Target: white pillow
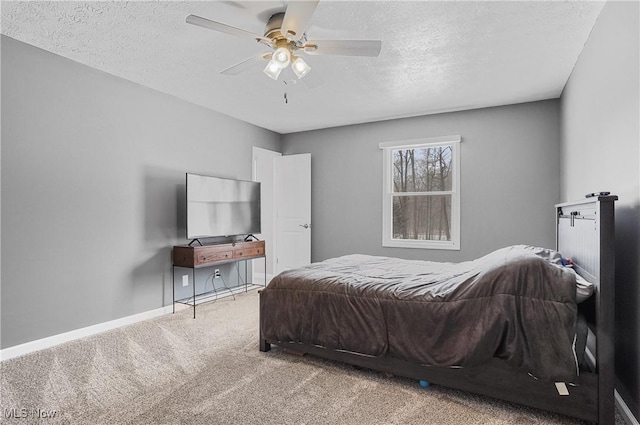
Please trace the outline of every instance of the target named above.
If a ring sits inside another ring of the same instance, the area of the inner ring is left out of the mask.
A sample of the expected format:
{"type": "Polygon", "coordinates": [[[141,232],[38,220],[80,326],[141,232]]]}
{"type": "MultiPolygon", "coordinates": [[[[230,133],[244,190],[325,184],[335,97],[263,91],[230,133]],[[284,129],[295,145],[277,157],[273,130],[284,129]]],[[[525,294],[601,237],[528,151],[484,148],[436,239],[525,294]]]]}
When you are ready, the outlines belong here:
{"type": "Polygon", "coordinates": [[[576,302],[580,303],[584,301],[592,295],[594,291],[594,283],[590,282],[585,279],[574,270],[569,268],[573,272],[576,277],[576,302]]]}

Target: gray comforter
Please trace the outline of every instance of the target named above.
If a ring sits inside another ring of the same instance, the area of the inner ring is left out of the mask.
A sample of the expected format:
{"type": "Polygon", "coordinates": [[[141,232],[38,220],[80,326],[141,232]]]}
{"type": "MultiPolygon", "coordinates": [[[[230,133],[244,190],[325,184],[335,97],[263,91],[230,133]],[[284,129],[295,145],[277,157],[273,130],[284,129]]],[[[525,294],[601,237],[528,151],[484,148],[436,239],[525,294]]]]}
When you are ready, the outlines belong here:
{"type": "Polygon", "coordinates": [[[476,260],[460,263],[441,263],[359,255],[350,255],[319,262],[303,268],[286,271],[275,277],[261,295],[261,330],[264,338],[271,341],[304,343],[373,356],[389,356],[416,363],[442,367],[469,367],[481,365],[495,357],[502,359],[509,365],[523,369],[538,377],[569,381],[577,373],[574,344],[577,309],[575,299],[575,274],[558,264],[559,254],[546,249],[520,245],[498,250],[476,260]]]}

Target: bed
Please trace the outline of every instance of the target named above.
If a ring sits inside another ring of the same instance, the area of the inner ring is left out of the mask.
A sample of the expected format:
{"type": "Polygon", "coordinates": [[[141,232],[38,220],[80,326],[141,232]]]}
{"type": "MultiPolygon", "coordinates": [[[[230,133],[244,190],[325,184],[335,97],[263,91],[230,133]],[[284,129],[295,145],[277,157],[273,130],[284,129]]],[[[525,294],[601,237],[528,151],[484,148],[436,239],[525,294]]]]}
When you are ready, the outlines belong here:
{"type": "Polygon", "coordinates": [[[520,245],[505,247],[475,260],[461,263],[439,263],[360,255],[343,256],[281,273],[260,293],[260,351],[268,351],[273,344],[300,352],[539,408],[602,424],[614,424],[613,377],[613,330],[614,196],[601,196],[555,206],[557,219],[556,250],[520,245]]]}

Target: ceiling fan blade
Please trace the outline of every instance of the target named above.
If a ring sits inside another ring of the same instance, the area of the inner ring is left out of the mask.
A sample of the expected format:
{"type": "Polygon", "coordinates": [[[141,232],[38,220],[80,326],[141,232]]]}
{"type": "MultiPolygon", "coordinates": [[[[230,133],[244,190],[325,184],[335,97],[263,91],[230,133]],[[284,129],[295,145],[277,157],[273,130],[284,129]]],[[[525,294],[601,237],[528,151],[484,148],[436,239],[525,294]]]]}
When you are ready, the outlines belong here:
{"type": "Polygon", "coordinates": [[[313,70],[307,74],[303,78],[298,81],[300,81],[309,89],[313,89],[324,84],[324,80],[319,76],[317,72],[314,72],[313,70]]]}
{"type": "Polygon", "coordinates": [[[379,57],[381,49],[382,40],[321,40],[319,41],[311,41],[304,44],[304,51],[309,54],[314,55],[333,55],[379,57]]]}
{"type": "Polygon", "coordinates": [[[225,4],[241,9],[247,9],[247,6],[246,6],[241,3],[237,1],[233,1],[229,0],[229,1],[222,0],[219,2],[225,4]]]}
{"type": "Polygon", "coordinates": [[[260,63],[264,60],[270,58],[271,53],[267,53],[254,56],[249,58],[220,72],[221,74],[230,75],[236,75],[249,69],[255,66],[260,63]]]}
{"type": "Polygon", "coordinates": [[[191,14],[186,17],[187,23],[231,35],[240,37],[249,38],[256,40],[260,40],[264,38],[263,36],[255,34],[245,30],[222,23],[211,20],[191,14]]]}
{"type": "Polygon", "coordinates": [[[288,39],[294,41],[300,40],[303,36],[305,31],[309,25],[312,16],[318,4],[319,0],[310,0],[306,1],[290,1],[287,6],[281,27],[281,33],[288,39]]]}

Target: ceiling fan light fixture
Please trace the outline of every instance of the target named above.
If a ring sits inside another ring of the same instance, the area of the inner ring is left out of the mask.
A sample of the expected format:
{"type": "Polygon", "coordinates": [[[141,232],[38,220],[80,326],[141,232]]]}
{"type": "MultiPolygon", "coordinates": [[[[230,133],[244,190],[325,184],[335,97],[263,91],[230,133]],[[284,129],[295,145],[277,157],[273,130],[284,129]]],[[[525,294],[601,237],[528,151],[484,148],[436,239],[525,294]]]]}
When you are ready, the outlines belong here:
{"type": "Polygon", "coordinates": [[[311,68],[302,57],[298,57],[293,61],[291,66],[298,79],[302,79],[311,69],[311,68]]]}
{"type": "Polygon", "coordinates": [[[272,56],[272,61],[276,64],[282,69],[286,68],[290,64],[291,55],[289,50],[283,47],[279,47],[281,48],[276,49],[272,56]]]}
{"type": "Polygon", "coordinates": [[[263,71],[266,75],[275,80],[277,80],[279,75],[282,70],[282,69],[273,59],[271,60],[270,60],[266,66],[263,71]]]}

